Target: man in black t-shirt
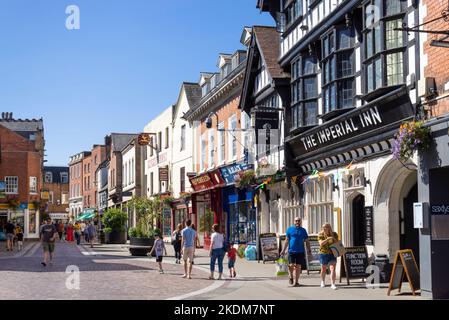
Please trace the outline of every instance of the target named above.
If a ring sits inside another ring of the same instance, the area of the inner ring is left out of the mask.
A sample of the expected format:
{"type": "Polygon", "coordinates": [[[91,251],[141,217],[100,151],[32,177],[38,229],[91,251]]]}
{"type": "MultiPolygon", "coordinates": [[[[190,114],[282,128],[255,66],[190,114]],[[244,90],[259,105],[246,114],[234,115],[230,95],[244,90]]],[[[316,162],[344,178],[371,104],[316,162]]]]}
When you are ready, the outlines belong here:
{"type": "Polygon", "coordinates": [[[13,251],[13,242],[15,234],[15,227],[11,222],[9,220],[5,227],[7,243],[7,251],[13,251]]]}
{"type": "Polygon", "coordinates": [[[50,265],[52,265],[53,251],[54,253],[55,245],[55,238],[57,234],[57,230],[55,226],[51,224],[51,220],[49,217],[46,221],[46,224],[42,225],[40,229],[40,239],[42,243],[43,252],[44,256],[44,260],[41,264],[45,267],[49,261],[50,265]]]}

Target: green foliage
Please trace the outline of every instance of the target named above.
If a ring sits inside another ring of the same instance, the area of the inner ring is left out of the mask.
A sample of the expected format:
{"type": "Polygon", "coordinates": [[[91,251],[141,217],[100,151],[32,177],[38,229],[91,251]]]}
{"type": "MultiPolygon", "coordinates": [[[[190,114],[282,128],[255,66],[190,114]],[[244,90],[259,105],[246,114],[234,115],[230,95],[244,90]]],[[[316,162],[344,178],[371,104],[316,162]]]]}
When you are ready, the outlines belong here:
{"type": "Polygon", "coordinates": [[[128,231],[129,238],[130,237],[137,237],[137,228],[130,228],[128,231]]]}
{"type": "Polygon", "coordinates": [[[112,228],[107,227],[103,229],[104,233],[107,234],[112,233],[113,229],[112,231],[112,228]]]}
{"type": "Polygon", "coordinates": [[[159,197],[155,197],[151,199],[144,197],[133,197],[127,204],[127,209],[131,211],[135,211],[137,219],[136,232],[135,230],[136,237],[145,238],[149,238],[154,236],[154,226],[158,219],[161,219],[162,215],[162,210],[165,203],[159,197]]]}
{"type": "Polygon", "coordinates": [[[199,224],[199,230],[200,232],[204,232],[211,233],[211,230],[214,223],[214,213],[212,210],[208,209],[207,209],[203,218],[204,219],[200,219],[199,224]]]}
{"type": "Polygon", "coordinates": [[[121,232],[125,231],[125,227],[128,217],[127,213],[124,212],[120,209],[112,208],[107,210],[104,214],[102,218],[102,223],[107,227],[105,228],[109,228],[113,231],[121,232]]]}

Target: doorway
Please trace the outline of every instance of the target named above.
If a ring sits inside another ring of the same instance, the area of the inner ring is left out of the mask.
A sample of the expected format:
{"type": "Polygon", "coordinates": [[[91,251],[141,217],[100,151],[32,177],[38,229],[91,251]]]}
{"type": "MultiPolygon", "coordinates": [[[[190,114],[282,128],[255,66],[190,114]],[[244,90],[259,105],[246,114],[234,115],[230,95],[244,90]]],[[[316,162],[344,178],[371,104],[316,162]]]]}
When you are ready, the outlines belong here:
{"type": "Polygon", "coordinates": [[[364,195],[360,194],[353,199],[352,206],[352,214],[353,236],[353,246],[365,246],[365,238],[364,215],[365,199],[364,195]]]}
{"type": "Polygon", "coordinates": [[[400,238],[400,249],[412,249],[416,260],[419,266],[419,229],[415,229],[414,226],[413,203],[418,201],[418,191],[417,184],[415,184],[403,200],[403,208],[404,212],[401,213],[400,220],[401,235],[400,238]]]}

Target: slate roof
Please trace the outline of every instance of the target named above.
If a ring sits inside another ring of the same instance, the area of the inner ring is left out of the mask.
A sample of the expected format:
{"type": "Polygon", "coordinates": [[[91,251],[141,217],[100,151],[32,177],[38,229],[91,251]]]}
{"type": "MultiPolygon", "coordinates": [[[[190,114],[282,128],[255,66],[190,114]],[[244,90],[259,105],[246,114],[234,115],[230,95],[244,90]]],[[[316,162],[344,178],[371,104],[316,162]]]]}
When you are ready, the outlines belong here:
{"type": "Polygon", "coordinates": [[[16,133],[29,140],[31,135],[35,133],[43,130],[43,119],[6,119],[0,118],[0,124],[6,128],[16,133]]]}
{"type": "MultiPolygon", "coordinates": [[[[46,172],[51,172],[52,174],[53,179],[52,183],[62,183],[61,180],[61,173],[66,172],[67,173],[69,178],[69,167],[59,167],[51,166],[45,167],[44,165],[44,176],[46,172]]],[[[69,179],[66,183],[68,184],[69,179]]]]}
{"type": "Polygon", "coordinates": [[[189,104],[190,110],[198,104],[202,97],[202,90],[200,85],[196,83],[189,83],[185,82],[183,83],[185,90],[186,96],[189,104]]]}
{"type": "Polygon", "coordinates": [[[112,133],[111,136],[113,148],[113,152],[121,152],[131,141],[132,140],[138,137],[138,134],[128,134],[116,133],[112,133]]]}

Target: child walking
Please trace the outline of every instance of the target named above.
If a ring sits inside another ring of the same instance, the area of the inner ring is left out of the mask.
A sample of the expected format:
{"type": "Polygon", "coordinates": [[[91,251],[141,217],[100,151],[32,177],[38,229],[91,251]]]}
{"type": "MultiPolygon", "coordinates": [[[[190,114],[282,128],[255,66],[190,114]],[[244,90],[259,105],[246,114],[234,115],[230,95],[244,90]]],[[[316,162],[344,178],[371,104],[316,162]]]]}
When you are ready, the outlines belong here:
{"type": "Polygon", "coordinates": [[[231,278],[236,277],[235,262],[236,260],[237,250],[234,246],[234,243],[231,242],[227,253],[228,257],[228,266],[231,278]]]}
{"type": "Polygon", "coordinates": [[[164,273],[162,266],[163,254],[167,255],[167,253],[165,245],[163,240],[159,234],[156,234],[155,237],[156,238],[153,246],[152,249],[149,254],[150,258],[154,251],[156,255],[156,262],[158,262],[159,266],[159,273],[162,274],[164,273]]]}
{"type": "Polygon", "coordinates": [[[23,237],[24,237],[22,228],[19,225],[16,229],[16,235],[17,239],[18,251],[21,251],[23,247],[23,237]]]}

